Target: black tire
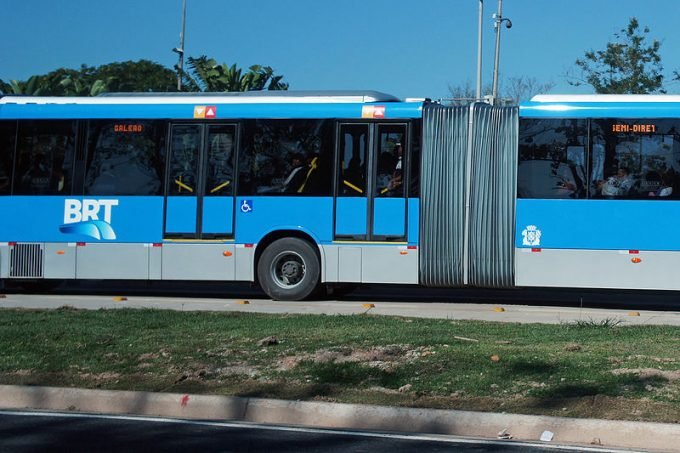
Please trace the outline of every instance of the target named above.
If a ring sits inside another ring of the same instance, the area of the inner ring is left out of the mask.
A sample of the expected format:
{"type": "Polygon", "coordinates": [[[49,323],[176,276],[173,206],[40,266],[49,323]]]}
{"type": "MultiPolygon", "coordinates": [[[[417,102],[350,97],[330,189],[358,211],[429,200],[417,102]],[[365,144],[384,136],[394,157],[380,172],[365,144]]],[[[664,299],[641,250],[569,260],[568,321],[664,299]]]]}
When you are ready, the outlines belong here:
{"type": "Polygon", "coordinates": [[[257,267],[258,280],[260,285],[267,295],[275,300],[292,301],[302,300],[314,294],[319,287],[320,279],[320,266],[318,256],[312,244],[304,240],[296,238],[283,238],[275,241],[266,248],[260,257],[257,267]]]}

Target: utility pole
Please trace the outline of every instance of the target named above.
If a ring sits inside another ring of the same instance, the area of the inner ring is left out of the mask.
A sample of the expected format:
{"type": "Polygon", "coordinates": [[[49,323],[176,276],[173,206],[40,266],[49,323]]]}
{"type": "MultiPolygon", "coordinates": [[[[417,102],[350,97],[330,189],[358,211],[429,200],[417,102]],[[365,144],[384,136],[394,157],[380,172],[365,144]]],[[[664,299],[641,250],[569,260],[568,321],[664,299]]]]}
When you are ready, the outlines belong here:
{"type": "Polygon", "coordinates": [[[492,100],[494,104],[497,101],[498,93],[499,58],[500,48],[500,41],[501,25],[504,21],[506,24],[506,28],[510,29],[512,25],[511,19],[502,17],[502,0],[498,0],[498,6],[497,13],[493,15],[494,21],[494,26],[496,33],[495,58],[493,77],[492,100]]]}
{"type": "Polygon", "coordinates": [[[182,17],[182,26],[180,36],[180,43],[179,47],[173,48],[172,51],[178,54],[179,58],[177,80],[177,90],[180,91],[182,90],[182,80],[184,60],[184,49],[185,35],[186,13],[186,0],[183,0],[182,17]]]}
{"type": "Polygon", "coordinates": [[[477,65],[476,95],[476,101],[480,101],[482,94],[481,95],[482,87],[482,39],[483,35],[482,31],[483,25],[483,0],[479,0],[478,30],[478,42],[477,65]]]}

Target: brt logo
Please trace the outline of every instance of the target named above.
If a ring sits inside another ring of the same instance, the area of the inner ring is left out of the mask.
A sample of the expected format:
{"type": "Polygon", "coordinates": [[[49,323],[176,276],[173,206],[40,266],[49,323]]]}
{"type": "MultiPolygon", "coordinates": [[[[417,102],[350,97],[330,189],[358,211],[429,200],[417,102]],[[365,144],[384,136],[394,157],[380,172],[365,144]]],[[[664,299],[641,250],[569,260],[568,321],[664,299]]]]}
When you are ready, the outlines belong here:
{"type": "Polygon", "coordinates": [[[59,227],[60,231],[65,234],[76,234],[88,236],[98,240],[116,240],[116,235],[111,225],[113,207],[119,204],[119,200],[107,199],[83,199],[82,201],[77,199],[66,199],[64,209],[64,224],[59,227]]]}

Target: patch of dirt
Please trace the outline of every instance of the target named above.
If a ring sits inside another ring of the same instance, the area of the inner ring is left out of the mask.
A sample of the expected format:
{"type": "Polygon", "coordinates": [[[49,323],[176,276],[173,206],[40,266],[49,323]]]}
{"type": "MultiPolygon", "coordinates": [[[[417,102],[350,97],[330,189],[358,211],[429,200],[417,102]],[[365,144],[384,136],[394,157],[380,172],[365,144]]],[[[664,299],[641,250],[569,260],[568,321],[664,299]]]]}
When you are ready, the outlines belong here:
{"type": "Polygon", "coordinates": [[[141,361],[155,360],[159,358],[161,356],[157,353],[144,353],[146,354],[141,354],[138,358],[138,359],[141,363],[141,361]]]}
{"type": "Polygon", "coordinates": [[[413,348],[408,345],[388,345],[365,349],[353,349],[348,347],[319,350],[312,354],[302,354],[283,357],[277,362],[278,371],[285,371],[293,369],[302,362],[309,361],[317,363],[363,363],[368,366],[387,371],[393,370],[400,365],[413,362],[423,357],[434,355],[435,351],[428,347],[421,347],[413,348]]]}
{"type": "Polygon", "coordinates": [[[242,364],[237,364],[224,367],[216,368],[214,371],[214,373],[220,376],[247,376],[251,378],[255,378],[259,376],[261,372],[259,367],[242,364]]]}
{"type": "Polygon", "coordinates": [[[655,378],[661,378],[671,382],[675,381],[680,380],[680,370],[671,371],[667,371],[651,368],[637,368],[635,369],[623,368],[612,370],[612,373],[616,375],[627,374],[634,374],[644,380],[655,378]]]}
{"type": "Polygon", "coordinates": [[[78,373],[78,377],[84,380],[96,383],[107,382],[119,380],[121,376],[119,373],[111,372],[105,372],[103,373],[99,373],[95,374],[91,373],[78,373]]]}
{"type": "Polygon", "coordinates": [[[676,361],[676,359],[672,358],[664,358],[649,356],[641,355],[640,354],[636,355],[627,356],[625,360],[651,360],[656,362],[665,363],[671,363],[676,361]]]}

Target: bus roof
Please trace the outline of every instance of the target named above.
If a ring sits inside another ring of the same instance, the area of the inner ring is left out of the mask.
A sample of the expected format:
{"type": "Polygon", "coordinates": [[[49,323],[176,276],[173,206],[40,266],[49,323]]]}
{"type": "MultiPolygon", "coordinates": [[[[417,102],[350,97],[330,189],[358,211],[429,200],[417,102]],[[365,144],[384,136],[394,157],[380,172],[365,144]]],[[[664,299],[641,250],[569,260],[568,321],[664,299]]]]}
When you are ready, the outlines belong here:
{"type": "Polygon", "coordinates": [[[334,118],[353,119],[370,118],[383,119],[418,118],[422,116],[423,101],[414,101],[403,102],[394,96],[374,91],[264,91],[239,93],[120,93],[94,97],[51,97],[7,96],[0,99],[0,119],[178,119],[214,119],[265,118],[273,119],[292,118],[334,118]]]}
{"type": "Polygon", "coordinates": [[[520,116],[527,118],[672,118],[680,117],[680,95],[625,95],[596,94],[592,95],[536,95],[528,102],[520,103],[520,116]]]}
{"type": "Polygon", "coordinates": [[[198,103],[215,104],[302,103],[360,103],[383,102],[400,102],[397,97],[377,91],[282,91],[271,91],[232,92],[214,93],[107,93],[94,97],[21,96],[7,96],[0,98],[0,104],[85,104],[89,105],[98,104],[194,104],[198,103]]]}

